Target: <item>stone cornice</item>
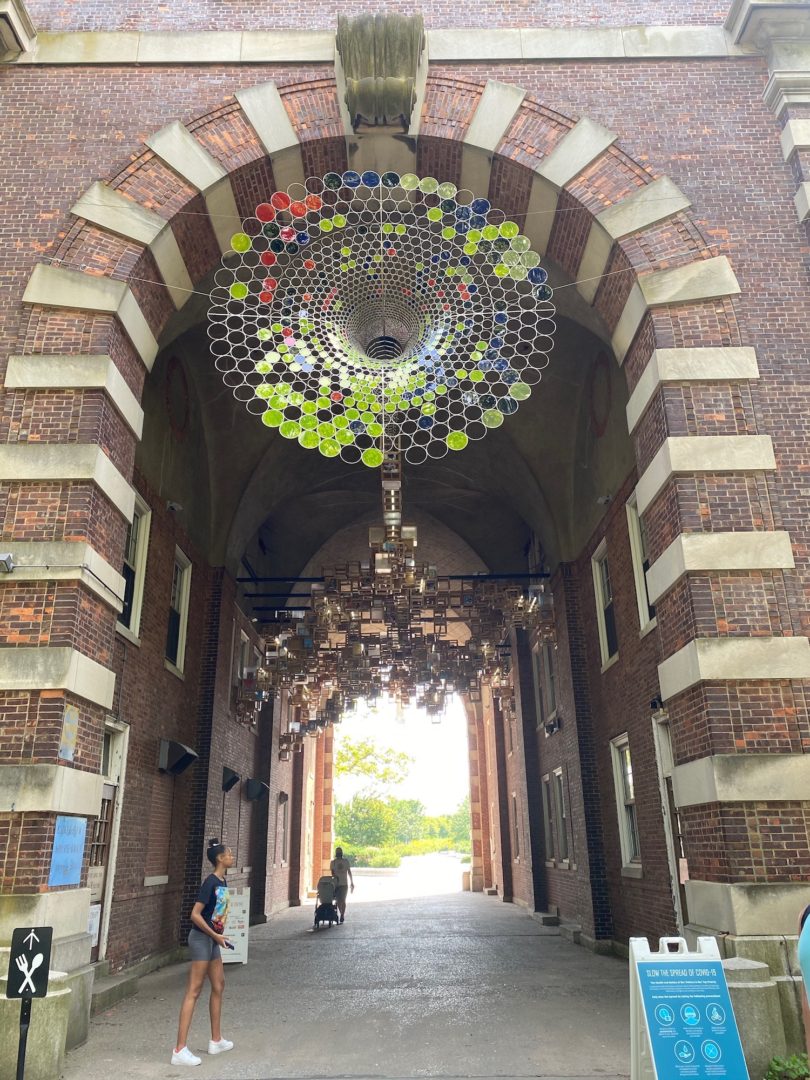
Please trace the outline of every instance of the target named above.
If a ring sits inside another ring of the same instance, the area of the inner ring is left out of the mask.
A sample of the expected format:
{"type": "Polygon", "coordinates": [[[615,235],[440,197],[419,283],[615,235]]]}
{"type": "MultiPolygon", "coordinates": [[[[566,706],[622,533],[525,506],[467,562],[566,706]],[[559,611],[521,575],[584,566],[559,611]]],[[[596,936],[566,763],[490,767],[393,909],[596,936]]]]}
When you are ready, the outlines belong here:
{"type": "MultiPolygon", "coordinates": [[[[502,60],[544,61],[589,59],[626,62],[659,59],[694,59],[745,58],[757,52],[752,46],[736,44],[722,26],[662,26],[463,29],[434,29],[427,32],[429,58],[435,62],[493,61],[502,60]]],[[[332,30],[279,31],[185,31],[175,32],[101,31],[39,32],[34,49],[17,57],[17,64],[57,65],[138,64],[289,63],[334,63],[336,37],[332,30]]],[[[0,0],[1,4],[20,0],[0,0]]]]}
{"type": "Polygon", "coordinates": [[[735,45],[749,46],[759,50],[766,50],[771,42],[778,40],[810,40],[810,6],[806,0],[735,0],[724,25],[735,45]]]}

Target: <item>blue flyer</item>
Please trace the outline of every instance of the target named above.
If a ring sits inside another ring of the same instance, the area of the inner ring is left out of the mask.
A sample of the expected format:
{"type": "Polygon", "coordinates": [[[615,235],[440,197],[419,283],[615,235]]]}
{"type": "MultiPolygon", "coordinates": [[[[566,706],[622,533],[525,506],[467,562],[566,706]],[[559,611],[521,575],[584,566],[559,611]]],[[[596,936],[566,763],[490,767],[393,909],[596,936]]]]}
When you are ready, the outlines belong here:
{"type": "Polygon", "coordinates": [[[638,961],[637,969],[653,1061],[659,1080],[750,1080],[721,962],[716,960],[691,959],[687,961],[638,961]]]}

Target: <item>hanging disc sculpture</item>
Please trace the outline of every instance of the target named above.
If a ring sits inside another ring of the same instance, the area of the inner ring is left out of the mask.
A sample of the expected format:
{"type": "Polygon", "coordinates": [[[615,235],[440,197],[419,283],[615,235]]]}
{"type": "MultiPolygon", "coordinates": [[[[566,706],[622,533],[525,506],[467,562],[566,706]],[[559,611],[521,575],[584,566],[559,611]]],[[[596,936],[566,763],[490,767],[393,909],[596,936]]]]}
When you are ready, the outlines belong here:
{"type": "Polygon", "coordinates": [[[398,450],[412,464],[460,450],[498,426],[530,396],[547,363],[555,326],[552,293],[538,255],[515,223],[485,200],[450,184],[412,174],[337,172],[274,193],[234,235],[211,292],[209,334],[216,365],[239,401],[284,437],[322,454],[378,468],[386,450],[398,450]]]}

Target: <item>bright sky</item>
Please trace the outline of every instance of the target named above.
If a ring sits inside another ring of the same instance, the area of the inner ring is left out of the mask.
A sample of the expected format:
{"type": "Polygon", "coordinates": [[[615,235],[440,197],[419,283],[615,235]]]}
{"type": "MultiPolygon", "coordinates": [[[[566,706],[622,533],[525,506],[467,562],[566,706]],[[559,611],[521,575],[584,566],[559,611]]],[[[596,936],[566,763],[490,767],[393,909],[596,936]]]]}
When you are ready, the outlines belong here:
{"type": "MultiPolygon", "coordinates": [[[[346,719],[335,727],[336,749],[343,737],[355,741],[366,739],[374,741],[378,746],[404,752],[414,759],[408,779],[389,792],[396,798],[417,799],[423,803],[429,816],[453,812],[469,793],[469,775],[466,716],[461,700],[453,696],[440,723],[435,724],[421,711],[413,707],[397,718],[394,703],[382,702],[375,713],[360,707],[355,715],[346,719]]],[[[343,776],[335,778],[335,794],[337,802],[347,802],[368,782],[368,778],[343,776]]]]}

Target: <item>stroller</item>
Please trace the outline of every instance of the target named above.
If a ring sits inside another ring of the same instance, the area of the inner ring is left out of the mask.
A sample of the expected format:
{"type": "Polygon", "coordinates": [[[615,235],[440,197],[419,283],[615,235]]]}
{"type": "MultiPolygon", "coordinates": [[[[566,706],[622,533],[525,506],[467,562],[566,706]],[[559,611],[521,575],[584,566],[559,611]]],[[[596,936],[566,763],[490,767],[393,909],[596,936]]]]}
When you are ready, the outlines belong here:
{"type": "Polygon", "coordinates": [[[314,920],[314,928],[318,929],[322,923],[327,923],[330,927],[339,922],[339,913],[335,902],[336,880],[330,876],[324,876],[319,879],[317,886],[317,899],[314,920]]]}

